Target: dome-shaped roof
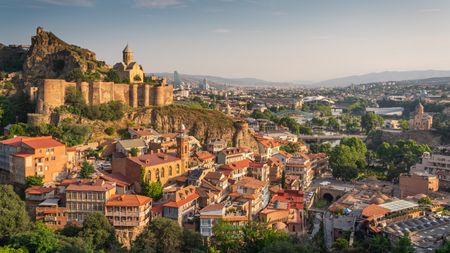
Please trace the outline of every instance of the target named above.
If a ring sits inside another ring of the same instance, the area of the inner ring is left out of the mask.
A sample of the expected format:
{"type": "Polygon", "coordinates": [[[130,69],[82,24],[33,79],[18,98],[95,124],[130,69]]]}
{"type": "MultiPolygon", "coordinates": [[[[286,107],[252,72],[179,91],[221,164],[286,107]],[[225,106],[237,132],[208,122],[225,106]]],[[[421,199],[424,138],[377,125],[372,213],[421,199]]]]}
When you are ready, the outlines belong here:
{"type": "Polygon", "coordinates": [[[373,201],[370,201],[374,204],[379,204],[377,205],[382,204],[386,202],[382,199],[382,198],[378,197],[371,200],[373,201]]]}
{"type": "Polygon", "coordinates": [[[391,198],[384,194],[381,194],[380,197],[381,198],[386,201],[387,200],[389,200],[391,198]]]}
{"type": "Polygon", "coordinates": [[[285,230],[287,226],[285,223],[281,222],[278,222],[274,224],[274,228],[278,230],[285,230]]]}
{"type": "Polygon", "coordinates": [[[129,47],[128,44],[127,44],[123,51],[125,53],[132,53],[132,51],[129,47]]]}

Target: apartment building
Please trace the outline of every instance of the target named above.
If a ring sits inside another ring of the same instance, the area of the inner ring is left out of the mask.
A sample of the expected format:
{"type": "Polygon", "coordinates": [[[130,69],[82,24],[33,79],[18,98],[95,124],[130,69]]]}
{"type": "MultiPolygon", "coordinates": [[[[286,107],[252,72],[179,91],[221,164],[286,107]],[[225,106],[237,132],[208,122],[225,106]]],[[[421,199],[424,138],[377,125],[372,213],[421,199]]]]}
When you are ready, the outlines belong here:
{"type": "Polygon", "coordinates": [[[244,148],[238,148],[232,147],[234,148],[227,148],[217,153],[217,163],[220,164],[227,164],[244,160],[245,159],[252,159],[253,157],[253,153],[250,149],[244,148]]]}
{"type": "Polygon", "coordinates": [[[411,172],[422,172],[433,175],[437,176],[439,183],[440,187],[447,189],[450,188],[450,155],[442,154],[431,154],[427,152],[422,155],[422,162],[417,164],[411,168],[411,172]]]}
{"type": "Polygon", "coordinates": [[[42,176],[45,184],[64,179],[67,175],[67,161],[66,146],[62,143],[54,139],[50,136],[32,137],[19,136],[10,139],[4,140],[0,142],[0,169],[4,175],[8,175],[9,183],[25,184],[26,177],[31,176],[42,176]]]}
{"type": "Polygon", "coordinates": [[[260,138],[258,139],[257,140],[259,153],[262,161],[265,161],[271,157],[271,156],[276,154],[279,153],[281,144],[275,140],[272,139],[268,139],[260,138]]]}
{"type": "Polygon", "coordinates": [[[221,220],[225,221],[235,226],[242,226],[246,224],[249,220],[248,211],[248,202],[243,204],[228,202],[224,203],[212,204],[205,207],[199,211],[200,215],[200,232],[202,236],[208,237],[213,236],[213,226],[221,220]]]}
{"type": "Polygon", "coordinates": [[[269,164],[265,163],[256,162],[252,162],[249,167],[248,170],[248,175],[254,178],[264,182],[269,182],[270,177],[270,168],[269,164]]]}
{"type": "Polygon", "coordinates": [[[69,184],[65,190],[66,196],[66,205],[68,216],[68,221],[73,222],[82,223],[88,214],[95,212],[104,213],[105,211],[105,204],[116,192],[116,187],[115,183],[100,179],[98,180],[87,180],[79,181],[75,183],[69,184]]]}
{"type": "Polygon", "coordinates": [[[227,143],[225,140],[215,139],[214,140],[210,140],[207,144],[207,151],[208,151],[215,154],[227,148],[227,143]]]}
{"type": "Polygon", "coordinates": [[[311,167],[311,162],[309,156],[303,153],[297,153],[293,155],[293,157],[286,163],[285,168],[285,174],[288,175],[293,175],[300,176],[301,183],[301,187],[303,190],[309,187],[312,182],[314,176],[314,172],[311,167]]]}
{"type": "Polygon", "coordinates": [[[35,213],[36,217],[36,221],[40,221],[44,223],[48,227],[54,229],[61,229],[65,227],[67,223],[67,209],[60,206],[60,200],[56,198],[49,198],[44,201],[36,206],[35,213]]]}
{"type": "Polygon", "coordinates": [[[168,197],[168,201],[162,205],[163,211],[163,217],[169,218],[175,220],[181,225],[189,221],[193,221],[194,214],[197,210],[197,201],[200,195],[196,191],[196,187],[192,186],[186,186],[188,187],[181,188],[175,191],[168,197]]]}
{"type": "Polygon", "coordinates": [[[243,177],[233,185],[231,185],[231,192],[229,195],[232,199],[239,200],[239,199],[248,200],[251,202],[251,214],[255,215],[267,205],[269,201],[269,192],[268,183],[255,179],[251,177],[243,177]]]}
{"type": "Polygon", "coordinates": [[[402,198],[419,194],[427,194],[438,191],[439,187],[439,180],[437,176],[421,172],[417,172],[409,174],[404,174],[400,175],[399,179],[400,189],[400,193],[402,198]]]}
{"type": "Polygon", "coordinates": [[[148,197],[139,195],[131,194],[115,194],[110,197],[105,203],[105,215],[113,226],[117,229],[132,229],[136,227],[144,227],[150,221],[151,215],[152,199],[148,197]]]}
{"type": "Polygon", "coordinates": [[[249,168],[253,161],[249,159],[243,159],[245,160],[241,160],[226,164],[223,165],[219,167],[219,171],[226,175],[227,176],[231,179],[237,181],[241,179],[243,177],[247,176],[249,172],[249,168]]]}

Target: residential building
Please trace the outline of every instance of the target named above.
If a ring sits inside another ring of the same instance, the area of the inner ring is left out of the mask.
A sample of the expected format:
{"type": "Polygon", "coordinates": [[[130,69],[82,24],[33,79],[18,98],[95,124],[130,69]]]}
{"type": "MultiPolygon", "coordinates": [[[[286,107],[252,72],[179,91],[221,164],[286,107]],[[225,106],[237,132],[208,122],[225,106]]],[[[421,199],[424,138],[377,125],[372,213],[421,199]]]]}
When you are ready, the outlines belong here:
{"type": "Polygon", "coordinates": [[[314,172],[311,167],[311,162],[309,156],[303,153],[297,153],[293,155],[293,157],[286,163],[285,170],[285,174],[288,175],[295,175],[300,176],[301,184],[301,189],[305,189],[309,187],[312,182],[314,176],[314,172]]]}
{"type": "Polygon", "coordinates": [[[279,159],[274,156],[270,158],[269,159],[267,163],[270,167],[269,177],[270,181],[271,184],[278,183],[281,181],[282,174],[284,167],[283,163],[279,159]]]}
{"type": "Polygon", "coordinates": [[[49,187],[34,186],[27,188],[25,191],[25,199],[29,201],[43,201],[47,199],[52,198],[55,196],[55,188],[49,187]]]}
{"type": "Polygon", "coordinates": [[[169,201],[162,204],[163,212],[163,217],[169,218],[175,220],[181,225],[187,222],[193,222],[194,215],[197,210],[197,199],[199,198],[199,194],[196,191],[196,187],[192,186],[188,186],[183,188],[178,189],[172,194],[168,197],[169,201]]]}
{"type": "Polygon", "coordinates": [[[272,139],[267,139],[259,138],[257,140],[259,152],[262,161],[265,161],[272,156],[278,153],[279,153],[281,144],[278,142],[272,139]]]}
{"type": "Polygon", "coordinates": [[[304,219],[305,219],[303,211],[304,207],[304,192],[297,190],[285,190],[281,189],[274,195],[273,195],[267,207],[261,211],[259,217],[261,221],[265,222],[269,225],[276,229],[283,230],[295,235],[302,235],[304,227],[304,219]]]}
{"type": "Polygon", "coordinates": [[[207,237],[213,236],[213,226],[218,223],[219,220],[222,220],[236,226],[242,226],[246,224],[249,220],[249,214],[248,210],[249,202],[242,204],[226,202],[224,203],[212,204],[205,207],[199,211],[200,215],[200,235],[207,237]]]}
{"type": "Polygon", "coordinates": [[[198,151],[194,153],[193,158],[194,162],[199,166],[211,168],[214,166],[215,162],[215,155],[207,151],[198,151]]]}
{"type": "Polygon", "coordinates": [[[402,198],[419,194],[427,194],[438,191],[439,187],[439,180],[437,176],[419,172],[408,174],[404,174],[400,175],[399,179],[400,189],[400,193],[402,198]]]}
{"type": "Polygon", "coordinates": [[[19,136],[9,139],[0,142],[0,170],[9,177],[9,183],[25,184],[26,177],[31,176],[42,176],[45,184],[64,179],[67,175],[67,170],[66,166],[67,162],[66,146],[62,143],[54,139],[50,136],[30,137],[19,136]]]}
{"type": "Polygon", "coordinates": [[[109,182],[99,179],[101,180],[89,180],[79,181],[75,183],[69,184],[65,190],[66,196],[66,205],[68,216],[68,222],[75,222],[79,224],[82,224],[87,215],[94,212],[104,213],[105,209],[105,204],[108,199],[116,193],[116,187],[114,183],[109,182]]]}
{"type": "Polygon", "coordinates": [[[128,129],[128,133],[129,133],[131,138],[134,139],[141,139],[146,143],[148,143],[154,141],[159,137],[161,136],[158,132],[151,128],[135,127],[129,127],[128,129]]]}
{"type": "Polygon", "coordinates": [[[227,143],[225,140],[217,139],[213,139],[208,142],[206,147],[207,151],[211,152],[211,153],[215,154],[221,151],[226,148],[227,148],[227,143]]]}
{"type": "MultiPolygon", "coordinates": [[[[151,217],[152,199],[148,197],[140,195],[130,194],[115,194],[110,197],[105,203],[105,215],[110,222],[115,228],[116,230],[132,232],[135,228],[142,228],[146,226],[149,222],[151,217]]],[[[132,236],[135,238],[137,235],[132,236]]]]}
{"type": "Polygon", "coordinates": [[[269,194],[268,183],[255,179],[251,177],[242,177],[241,179],[231,186],[231,193],[228,195],[233,199],[239,201],[247,201],[251,202],[250,209],[251,207],[251,214],[255,215],[267,205],[269,201],[269,194]]]}
{"type": "Polygon", "coordinates": [[[252,162],[248,168],[248,174],[249,176],[264,182],[269,182],[270,176],[270,168],[269,164],[265,163],[257,162],[252,162]]]}
{"type": "Polygon", "coordinates": [[[219,172],[208,172],[197,189],[197,193],[199,194],[199,207],[202,208],[211,204],[215,203],[219,203],[223,201],[227,197],[230,192],[230,184],[228,180],[230,178],[223,173],[219,172]]]}
{"type": "Polygon", "coordinates": [[[140,139],[129,139],[125,140],[119,140],[116,144],[116,152],[121,153],[126,156],[130,156],[132,154],[130,153],[132,149],[137,149],[137,154],[138,156],[143,155],[148,152],[147,151],[147,146],[144,140],[140,139]]]}
{"type": "Polygon", "coordinates": [[[235,162],[244,160],[245,159],[252,159],[253,157],[253,153],[250,149],[244,148],[238,148],[232,147],[234,148],[227,148],[217,153],[217,163],[220,164],[227,164],[235,162]]]}
{"type": "Polygon", "coordinates": [[[67,223],[67,211],[65,207],[60,207],[60,200],[56,198],[50,198],[37,205],[35,211],[36,221],[40,221],[44,223],[48,227],[52,229],[61,229],[65,227],[67,223]]]}
{"type": "Polygon", "coordinates": [[[237,161],[227,164],[225,164],[219,167],[219,171],[226,175],[227,176],[231,179],[237,181],[241,179],[243,177],[247,176],[249,172],[249,168],[253,161],[249,159],[245,159],[243,160],[237,161]]]}
{"type": "Polygon", "coordinates": [[[325,153],[310,153],[312,154],[308,154],[308,156],[310,159],[311,164],[311,168],[314,172],[316,176],[319,176],[326,172],[330,171],[329,164],[329,158],[327,154],[325,153]]]}
{"type": "Polygon", "coordinates": [[[450,155],[440,154],[431,154],[427,152],[422,155],[422,161],[411,168],[411,172],[423,172],[429,174],[434,175],[438,177],[440,187],[448,189],[450,186],[450,155]]]}

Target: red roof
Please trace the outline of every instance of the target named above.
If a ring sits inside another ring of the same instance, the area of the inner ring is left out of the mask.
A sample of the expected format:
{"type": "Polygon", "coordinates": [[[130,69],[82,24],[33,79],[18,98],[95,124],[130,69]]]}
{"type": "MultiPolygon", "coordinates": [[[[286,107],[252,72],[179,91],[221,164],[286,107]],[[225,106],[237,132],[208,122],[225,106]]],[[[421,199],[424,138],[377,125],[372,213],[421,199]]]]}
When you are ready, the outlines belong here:
{"type": "Polygon", "coordinates": [[[272,139],[259,139],[258,141],[264,146],[269,148],[273,148],[281,146],[281,144],[279,142],[272,139]]]}
{"type": "Polygon", "coordinates": [[[105,204],[107,206],[124,206],[131,207],[129,206],[135,207],[144,205],[151,202],[152,199],[148,197],[140,195],[130,194],[116,194],[111,197],[105,204]]]}
{"type": "Polygon", "coordinates": [[[101,192],[105,192],[115,188],[115,184],[108,182],[103,181],[105,180],[98,180],[96,181],[83,182],[79,182],[72,184],[70,184],[66,189],[66,191],[88,191],[101,192]]]}
{"type": "Polygon", "coordinates": [[[55,190],[55,188],[50,188],[38,186],[34,186],[27,188],[25,191],[26,194],[33,195],[39,195],[49,193],[55,190]]]}
{"type": "Polygon", "coordinates": [[[199,198],[199,195],[196,193],[194,193],[187,196],[187,197],[181,200],[177,201],[173,201],[167,202],[163,204],[163,207],[174,207],[178,208],[183,205],[190,202],[195,200],[199,198]]]}
{"type": "Polygon", "coordinates": [[[197,152],[195,155],[198,159],[203,161],[213,159],[215,158],[215,155],[212,154],[207,151],[199,151],[201,152],[197,152]]]}
{"type": "Polygon", "coordinates": [[[25,136],[19,136],[12,138],[0,142],[3,144],[8,145],[18,145],[22,143],[34,149],[47,148],[60,146],[64,146],[64,144],[52,138],[52,136],[27,137],[25,136]]]}
{"type": "Polygon", "coordinates": [[[226,164],[220,167],[221,170],[235,170],[239,169],[248,168],[253,161],[249,159],[243,159],[245,160],[238,161],[228,164],[226,164]]]}
{"type": "Polygon", "coordinates": [[[116,184],[117,185],[122,187],[127,186],[129,186],[133,184],[128,178],[123,175],[119,173],[103,173],[100,175],[100,179],[101,178],[111,182],[115,182],[116,184]]]}
{"type": "Polygon", "coordinates": [[[130,160],[140,165],[145,166],[153,166],[176,161],[181,159],[173,153],[154,153],[152,154],[147,154],[137,157],[133,157],[127,158],[130,160]]]}

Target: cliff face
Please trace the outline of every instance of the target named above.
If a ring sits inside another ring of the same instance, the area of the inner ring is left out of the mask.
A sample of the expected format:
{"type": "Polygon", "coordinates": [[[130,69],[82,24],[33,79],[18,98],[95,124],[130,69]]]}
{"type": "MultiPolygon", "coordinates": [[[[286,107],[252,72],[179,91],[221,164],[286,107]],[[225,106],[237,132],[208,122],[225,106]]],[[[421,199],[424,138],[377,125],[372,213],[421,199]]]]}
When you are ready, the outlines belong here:
{"type": "Polygon", "coordinates": [[[96,68],[101,66],[103,63],[97,61],[95,53],[86,49],[81,48],[77,46],[69,44],[60,39],[52,33],[44,31],[42,27],[38,27],[36,35],[32,37],[32,43],[24,63],[23,65],[23,69],[25,77],[30,80],[36,78],[64,78],[69,73],[75,69],[80,69],[82,72],[95,70],[96,68]]]}
{"type": "Polygon", "coordinates": [[[229,145],[235,145],[239,147],[247,147],[257,152],[257,143],[253,136],[247,128],[243,127],[239,124],[234,123],[232,120],[222,113],[214,110],[196,109],[185,106],[172,105],[170,106],[144,109],[131,115],[130,120],[140,125],[150,125],[156,130],[162,133],[175,132],[184,124],[190,135],[194,136],[202,142],[206,142],[213,139],[223,139],[228,141],[229,145]]]}

